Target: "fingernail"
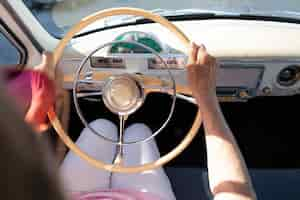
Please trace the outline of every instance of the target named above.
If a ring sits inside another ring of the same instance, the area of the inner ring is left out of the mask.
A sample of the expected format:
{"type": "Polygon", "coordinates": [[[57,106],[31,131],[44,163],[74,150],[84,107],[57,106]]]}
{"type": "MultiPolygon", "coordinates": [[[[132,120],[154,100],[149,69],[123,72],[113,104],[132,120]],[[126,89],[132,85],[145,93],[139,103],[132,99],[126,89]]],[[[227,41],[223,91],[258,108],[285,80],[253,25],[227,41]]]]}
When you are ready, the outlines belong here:
{"type": "Polygon", "coordinates": [[[204,44],[201,44],[199,48],[205,50],[206,50],[206,48],[204,44]]]}
{"type": "Polygon", "coordinates": [[[198,45],[194,42],[192,43],[194,44],[192,44],[194,48],[198,45]]]}
{"type": "Polygon", "coordinates": [[[195,43],[193,42],[190,43],[190,48],[194,48],[195,47],[195,43]]]}

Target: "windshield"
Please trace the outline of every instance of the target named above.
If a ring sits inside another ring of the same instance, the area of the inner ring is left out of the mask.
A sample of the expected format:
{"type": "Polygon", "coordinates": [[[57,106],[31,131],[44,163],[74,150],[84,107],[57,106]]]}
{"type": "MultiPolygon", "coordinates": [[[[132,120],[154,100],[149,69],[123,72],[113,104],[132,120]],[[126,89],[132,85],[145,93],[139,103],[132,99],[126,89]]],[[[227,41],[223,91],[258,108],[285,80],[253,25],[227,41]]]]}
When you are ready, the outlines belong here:
{"type": "MultiPolygon", "coordinates": [[[[153,11],[159,14],[171,16],[178,14],[174,11],[182,10],[181,15],[184,13],[209,12],[217,13],[224,12],[234,14],[247,14],[271,16],[287,17],[300,19],[300,0],[286,0],[282,1],[274,0],[183,0],[104,0],[24,0],[25,3],[48,32],[54,36],[60,38],[68,29],[82,18],[95,12],[103,9],[117,7],[135,7],[153,11]]],[[[114,24],[119,24],[129,19],[123,17],[122,20],[116,18],[103,20],[96,28],[101,28],[114,24]]]]}

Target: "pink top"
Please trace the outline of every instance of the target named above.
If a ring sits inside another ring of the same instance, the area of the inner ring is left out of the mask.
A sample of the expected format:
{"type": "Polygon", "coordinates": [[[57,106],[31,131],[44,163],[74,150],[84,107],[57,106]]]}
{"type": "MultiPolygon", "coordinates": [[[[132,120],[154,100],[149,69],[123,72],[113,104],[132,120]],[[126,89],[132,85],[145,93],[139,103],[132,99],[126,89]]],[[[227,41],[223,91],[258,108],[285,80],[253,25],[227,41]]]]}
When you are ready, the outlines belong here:
{"type": "Polygon", "coordinates": [[[27,107],[29,107],[32,98],[31,85],[31,75],[32,77],[31,71],[25,71],[25,70],[21,73],[16,70],[12,69],[7,69],[5,70],[4,71],[4,77],[6,85],[7,92],[10,97],[14,97],[14,101],[16,102],[18,107],[24,112],[27,107]]]}
{"type": "Polygon", "coordinates": [[[74,200],[159,200],[162,199],[155,195],[148,192],[141,192],[133,190],[117,189],[113,189],[111,190],[104,190],[92,192],[88,192],[74,193],[71,195],[71,199],[74,200]]]}
{"type": "Polygon", "coordinates": [[[26,70],[6,69],[2,70],[6,88],[8,95],[13,98],[22,114],[25,114],[31,107],[31,113],[35,113],[35,116],[29,119],[31,122],[35,122],[37,124],[47,124],[47,112],[50,107],[54,106],[55,102],[55,89],[54,84],[48,77],[45,73],[37,71],[31,70],[26,70]],[[36,105],[33,108],[32,105],[36,105]]]}

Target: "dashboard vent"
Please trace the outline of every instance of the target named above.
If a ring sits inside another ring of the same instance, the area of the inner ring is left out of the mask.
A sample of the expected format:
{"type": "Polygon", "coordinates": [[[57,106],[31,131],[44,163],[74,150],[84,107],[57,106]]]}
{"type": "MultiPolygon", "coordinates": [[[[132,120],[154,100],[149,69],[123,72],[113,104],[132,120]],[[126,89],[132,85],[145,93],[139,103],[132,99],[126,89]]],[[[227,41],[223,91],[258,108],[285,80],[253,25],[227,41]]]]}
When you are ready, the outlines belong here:
{"type": "MultiPolygon", "coordinates": [[[[187,59],[185,56],[179,55],[177,56],[161,56],[165,63],[168,65],[169,69],[181,69],[183,70],[185,68],[187,59]]],[[[163,63],[160,59],[156,58],[148,58],[148,68],[151,69],[157,69],[161,70],[162,69],[166,69],[165,65],[163,63]]]]}
{"type": "Polygon", "coordinates": [[[107,68],[120,69],[124,69],[125,67],[125,62],[123,58],[113,57],[93,57],[90,59],[91,65],[91,67],[96,68],[107,68]]]}

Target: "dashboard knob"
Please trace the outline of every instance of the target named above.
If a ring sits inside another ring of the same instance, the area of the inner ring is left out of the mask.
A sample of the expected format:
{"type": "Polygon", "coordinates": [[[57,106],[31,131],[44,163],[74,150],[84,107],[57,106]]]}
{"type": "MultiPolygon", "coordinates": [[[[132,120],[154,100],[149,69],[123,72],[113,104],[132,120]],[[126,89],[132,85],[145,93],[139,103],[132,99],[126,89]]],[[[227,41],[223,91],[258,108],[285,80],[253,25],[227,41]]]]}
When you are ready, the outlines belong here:
{"type": "Polygon", "coordinates": [[[293,85],[298,81],[300,73],[300,66],[294,65],[293,65],[285,68],[280,71],[277,77],[277,81],[280,85],[288,87],[293,85]]]}
{"type": "Polygon", "coordinates": [[[249,97],[249,93],[247,91],[243,90],[239,92],[239,97],[242,98],[248,98],[249,97]]]}
{"type": "Polygon", "coordinates": [[[267,86],[263,88],[262,91],[264,95],[270,95],[272,93],[272,89],[269,87],[267,86]]]}

